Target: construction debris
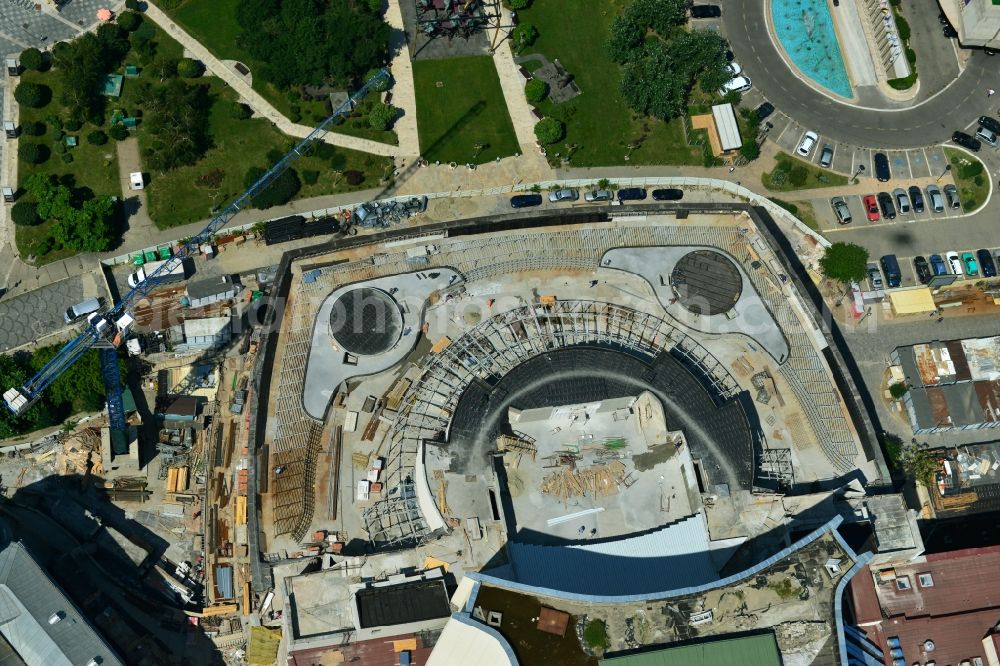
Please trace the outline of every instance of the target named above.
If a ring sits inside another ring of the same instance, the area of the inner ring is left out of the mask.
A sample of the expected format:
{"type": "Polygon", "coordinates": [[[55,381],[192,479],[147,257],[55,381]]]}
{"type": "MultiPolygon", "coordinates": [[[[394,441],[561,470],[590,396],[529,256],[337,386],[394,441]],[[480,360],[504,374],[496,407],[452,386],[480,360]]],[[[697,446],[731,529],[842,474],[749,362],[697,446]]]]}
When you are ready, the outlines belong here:
{"type": "Polygon", "coordinates": [[[582,469],[572,469],[567,467],[547,475],[543,480],[541,489],[543,493],[553,495],[565,501],[572,497],[589,496],[594,498],[610,496],[618,493],[620,485],[624,484],[627,474],[625,464],[618,460],[612,460],[604,464],[596,465],[582,469]]]}

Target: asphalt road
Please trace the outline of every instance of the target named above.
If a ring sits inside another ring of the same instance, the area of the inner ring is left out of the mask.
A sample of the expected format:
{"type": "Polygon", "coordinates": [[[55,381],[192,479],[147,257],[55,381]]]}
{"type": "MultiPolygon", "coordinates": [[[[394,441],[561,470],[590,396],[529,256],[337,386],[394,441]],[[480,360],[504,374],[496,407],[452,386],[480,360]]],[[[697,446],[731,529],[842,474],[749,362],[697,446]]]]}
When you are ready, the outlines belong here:
{"type": "MultiPolygon", "coordinates": [[[[792,73],[768,36],[766,17],[767,6],[764,0],[728,0],[723,13],[723,24],[732,49],[760,92],[779,109],[803,126],[814,129],[843,143],[880,148],[909,148],[926,146],[948,140],[955,129],[963,128],[982,113],[995,114],[999,98],[987,100],[986,91],[989,87],[1000,88],[999,61],[978,51],[973,52],[961,76],[948,84],[938,79],[947,76],[950,66],[947,62],[927,65],[927,79],[921,81],[921,96],[934,95],[910,108],[882,110],[868,109],[837,101],[819,92],[792,73]]],[[[927,18],[921,15],[919,22],[914,20],[914,42],[918,31],[933,39],[945,41],[940,32],[930,33],[930,27],[923,25],[927,18]]],[[[942,46],[931,43],[918,49],[918,72],[923,72],[919,61],[920,51],[924,51],[930,61],[942,46]]],[[[937,7],[929,17],[936,22],[937,7]]]]}

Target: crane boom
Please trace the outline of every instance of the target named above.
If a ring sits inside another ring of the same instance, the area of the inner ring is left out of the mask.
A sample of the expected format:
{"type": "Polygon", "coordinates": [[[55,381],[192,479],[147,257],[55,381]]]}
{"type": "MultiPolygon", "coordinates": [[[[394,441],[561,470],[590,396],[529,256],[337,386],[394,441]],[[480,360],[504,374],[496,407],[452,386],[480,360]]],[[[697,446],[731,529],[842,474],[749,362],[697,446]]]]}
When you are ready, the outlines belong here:
{"type": "Polygon", "coordinates": [[[11,388],[4,392],[3,398],[8,408],[15,414],[20,414],[40,398],[45,389],[80,358],[84,353],[102,341],[112,342],[117,348],[133,321],[131,314],[135,304],[155,288],[158,276],[173,270],[202,243],[224,227],[258,194],[289,168],[296,159],[307,152],[313,143],[322,137],[333,122],[350,111],[356,102],[381,82],[389,79],[389,72],[382,69],[371,78],[247,189],[213,218],[202,231],[195,235],[172,256],[129,291],[116,305],[101,313],[91,314],[82,332],[67,344],[33,377],[20,388],[11,388]]]}

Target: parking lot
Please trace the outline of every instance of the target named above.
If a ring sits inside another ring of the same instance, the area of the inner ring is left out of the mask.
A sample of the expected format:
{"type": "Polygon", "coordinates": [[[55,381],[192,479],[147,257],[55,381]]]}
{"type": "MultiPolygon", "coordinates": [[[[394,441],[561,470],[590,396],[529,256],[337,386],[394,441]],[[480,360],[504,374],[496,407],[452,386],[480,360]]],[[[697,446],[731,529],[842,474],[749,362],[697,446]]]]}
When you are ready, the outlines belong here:
{"type": "MultiPolygon", "coordinates": [[[[952,252],[958,253],[959,257],[966,253],[971,253],[974,257],[980,248],[928,248],[925,254],[909,256],[896,256],[900,268],[901,278],[900,287],[910,287],[919,285],[914,260],[916,256],[920,256],[929,261],[932,255],[939,255],[944,262],[949,274],[954,274],[949,267],[946,255],[952,252]]],[[[964,271],[955,284],[965,281],[973,283],[982,280],[982,270],[977,257],[977,275],[968,275],[964,271]]],[[[1000,247],[982,248],[989,250],[995,264],[1000,265],[1000,247]]],[[[880,257],[872,257],[871,261],[877,263],[880,257]]]]}
{"type": "Polygon", "coordinates": [[[954,209],[945,205],[944,211],[939,213],[933,212],[928,204],[927,184],[936,184],[941,191],[951,180],[943,178],[940,183],[927,183],[925,178],[925,184],[895,180],[885,183],[869,180],[870,190],[863,193],[838,195],[845,199],[853,221],[848,225],[840,225],[834,215],[831,204],[832,197],[837,195],[837,188],[829,188],[823,191],[830,196],[810,200],[820,227],[823,232],[845,230],[852,227],[863,226],[873,227],[910,224],[922,221],[943,220],[963,216],[966,212],[961,208],[954,209]],[[895,219],[886,219],[879,211],[879,220],[869,221],[866,215],[863,197],[869,194],[877,196],[881,192],[892,194],[894,189],[899,188],[906,190],[915,183],[920,188],[924,201],[924,212],[918,213],[912,210],[905,214],[895,210],[896,215],[895,219]]]}

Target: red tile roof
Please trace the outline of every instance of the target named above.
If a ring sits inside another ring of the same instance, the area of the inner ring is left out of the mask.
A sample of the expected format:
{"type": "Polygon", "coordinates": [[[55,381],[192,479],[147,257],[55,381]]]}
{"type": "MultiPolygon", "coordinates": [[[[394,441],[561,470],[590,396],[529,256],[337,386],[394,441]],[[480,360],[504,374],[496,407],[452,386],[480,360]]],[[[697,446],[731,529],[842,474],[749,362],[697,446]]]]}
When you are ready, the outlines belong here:
{"type": "Polygon", "coordinates": [[[394,651],[393,642],[415,638],[417,649],[410,652],[411,662],[414,666],[424,666],[429,658],[432,648],[424,645],[418,634],[402,634],[346,644],[294,651],[289,655],[288,666],[313,666],[317,664],[357,664],[361,666],[399,666],[399,654],[394,651]]]}
{"type": "Polygon", "coordinates": [[[1000,620],[1000,546],[928,555],[927,562],[894,567],[897,577],[908,576],[911,589],[901,591],[894,580],[876,584],[868,568],[858,573],[850,583],[851,599],[857,626],[882,648],[891,664],[887,642],[888,637],[898,637],[907,663],[933,661],[943,666],[984,655],[982,640],[1000,620]],[[920,585],[917,575],[926,573],[932,576],[934,586],[926,587],[920,585]],[[926,640],[934,641],[934,650],[929,653],[923,649],[926,640]]]}

